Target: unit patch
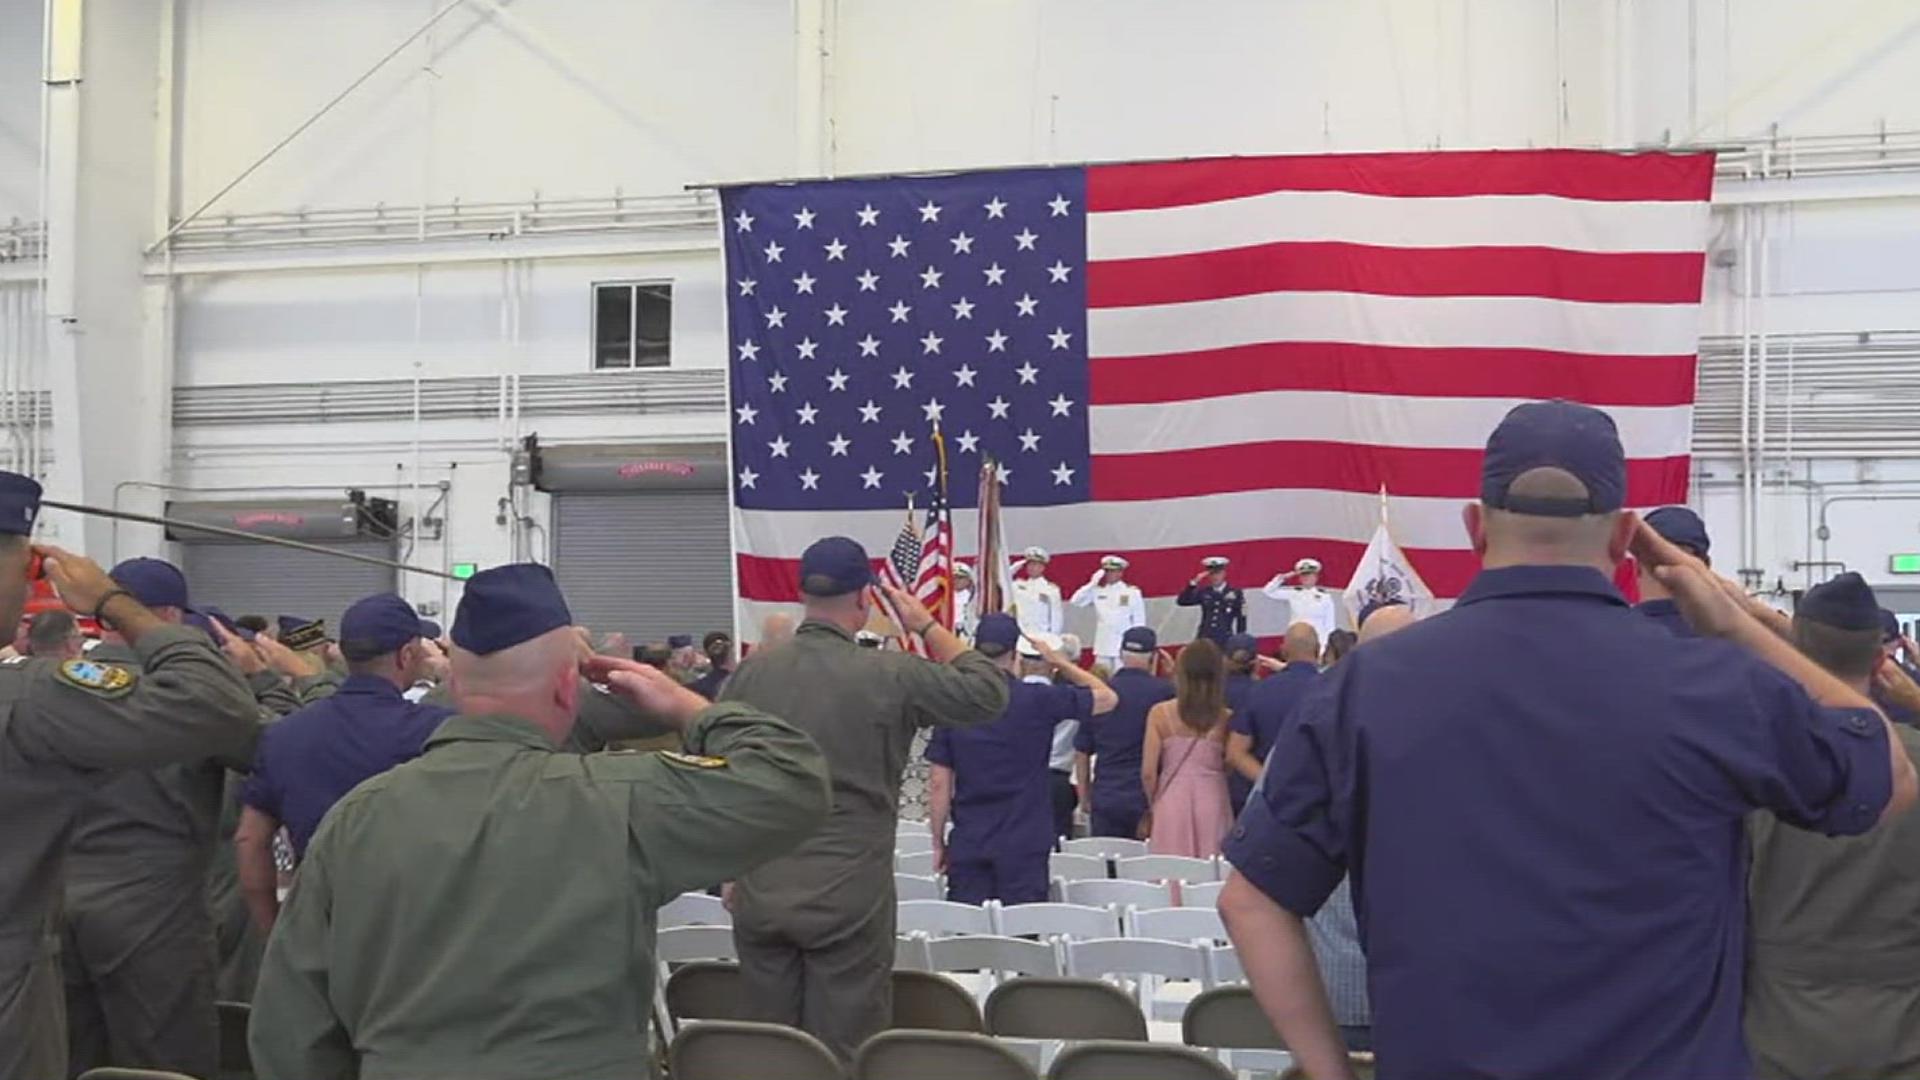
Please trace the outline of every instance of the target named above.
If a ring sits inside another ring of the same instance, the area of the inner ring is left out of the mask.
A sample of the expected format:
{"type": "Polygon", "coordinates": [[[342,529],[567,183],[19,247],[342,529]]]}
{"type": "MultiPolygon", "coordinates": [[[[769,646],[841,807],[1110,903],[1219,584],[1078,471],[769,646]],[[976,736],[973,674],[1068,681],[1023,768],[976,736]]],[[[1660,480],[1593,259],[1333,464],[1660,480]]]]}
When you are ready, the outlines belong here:
{"type": "Polygon", "coordinates": [[[138,676],[131,668],[81,659],[64,661],[57,669],[58,678],[70,685],[102,697],[117,698],[132,693],[138,676]]]}
{"type": "Polygon", "coordinates": [[[669,761],[686,767],[702,769],[714,769],[725,768],[728,763],[726,758],[695,755],[691,755],[672,751],[660,751],[660,756],[669,761]]]}

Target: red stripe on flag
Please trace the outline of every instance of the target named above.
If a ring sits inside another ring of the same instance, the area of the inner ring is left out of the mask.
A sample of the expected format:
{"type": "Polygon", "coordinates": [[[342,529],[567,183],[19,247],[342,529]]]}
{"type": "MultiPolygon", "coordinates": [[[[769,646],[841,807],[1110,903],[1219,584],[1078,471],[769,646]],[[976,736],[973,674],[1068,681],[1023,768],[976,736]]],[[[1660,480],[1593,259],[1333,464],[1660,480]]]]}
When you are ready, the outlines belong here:
{"type": "Polygon", "coordinates": [[[1094,212],[1124,211],[1206,203],[1279,191],[1338,191],[1381,196],[1426,198],[1486,195],[1548,195],[1595,201],[1705,201],[1712,193],[1714,154],[1621,153],[1579,150],[1532,150],[1255,157],[1099,166],[1087,168],[1087,207],[1094,212]]]}
{"type": "Polygon", "coordinates": [[[1514,296],[1600,303],[1698,303],[1703,289],[1704,252],[1598,253],[1535,247],[1402,248],[1331,242],[1280,242],[1200,253],[1093,262],[1087,267],[1088,303],[1091,308],[1131,307],[1210,300],[1272,292],[1336,292],[1400,296],[1514,296]]]}
{"type": "MultiPolygon", "coordinates": [[[[1092,459],[1091,494],[1096,501],[1129,501],[1180,498],[1222,493],[1282,489],[1309,489],[1377,493],[1383,485],[1396,497],[1478,498],[1483,450],[1471,449],[1384,447],[1351,443],[1277,440],[1192,449],[1125,454],[1095,454],[1092,459]]],[[[1690,457],[1628,460],[1628,504],[1658,505],[1685,499],[1690,457]]]]}
{"type": "Polygon", "coordinates": [[[1090,368],[1092,406],[1175,402],[1261,391],[1304,390],[1456,398],[1568,399],[1601,406],[1675,406],[1694,402],[1696,356],[1604,356],[1523,349],[1473,348],[1432,348],[1309,342],[1274,342],[1203,351],[1141,356],[1093,358],[1090,368]]]}

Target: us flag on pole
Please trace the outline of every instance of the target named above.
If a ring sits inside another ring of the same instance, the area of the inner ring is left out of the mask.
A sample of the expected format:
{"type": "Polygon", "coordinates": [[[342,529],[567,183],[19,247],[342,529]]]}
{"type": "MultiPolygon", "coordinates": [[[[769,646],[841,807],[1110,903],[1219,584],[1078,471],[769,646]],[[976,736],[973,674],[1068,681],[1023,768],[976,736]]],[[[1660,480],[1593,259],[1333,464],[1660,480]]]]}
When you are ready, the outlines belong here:
{"type": "MultiPolygon", "coordinates": [[[[1378,490],[1390,490],[1395,533],[1413,567],[1439,598],[1457,597],[1478,568],[1459,521],[1460,506],[1477,495],[1483,440],[1511,406],[1554,396],[1600,405],[1616,418],[1629,456],[1629,504],[1646,507],[1685,501],[1712,155],[1550,150],[1247,158],[747,186],[723,191],[736,547],[745,626],[758,626],[762,605],[795,600],[797,556],[816,537],[843,533],[884,551],[908,493],[926,494],[940,477],[926,445],[937,423],[953,470],[972,476],[988,454],[1000,463],[1005,529],[1053,552],[1052,578],[1078,582],[1109,552],[1126,555],[1164,639],[1191,637],[1193,614],[1170,605],[1204,555],[1229,555],[1256,633],[1279,633],[1288,613],[1256,588],[1303,556],[1322,560],[1330,586],[1346,585],[1379,519],[1378,490]]],[[[975,492],[963,484],[953,508],[958,535],[973,535],[975,492]]]]}

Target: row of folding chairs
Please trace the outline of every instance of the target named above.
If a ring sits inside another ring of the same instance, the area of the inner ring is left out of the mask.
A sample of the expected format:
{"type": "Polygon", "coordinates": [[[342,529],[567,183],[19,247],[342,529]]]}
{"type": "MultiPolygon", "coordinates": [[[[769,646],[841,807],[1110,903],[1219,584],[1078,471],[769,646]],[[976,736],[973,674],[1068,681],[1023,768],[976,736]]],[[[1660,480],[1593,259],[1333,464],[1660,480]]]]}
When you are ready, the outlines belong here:
{"type": "Polygon", "coordinates": [[[1182,941],[1119,937],[1084,939],[1056,937],[1043,940],[988,934],[937,937],[915,931],[897,938],[895,964],[899,968],[957,975],[978,997],[1019,976],[1100,978],[1122,986],[1134,996],[1143,1012],[1158,1020],[1177,1019],[1188,1000],[1207,988],[1244,982],[1243,971],[1233,946],[1210,940],[1182,941]]]}
{"type": "MultiPolygon", "coordinates": [[[[1212,913],[1222,884],[1216,882],[1180,884],[1112,879],[1081,881],[1069,881],[1056,879],[1051,890],[1057,905],[1149,911],[1179,907],[1212,913]]],[[[658,925],[663,928],[686,926],[731,926],[731,915],[719,898],[702,893],[685,893],[658,910],[658,925]]],[[[929,902],[945,902],[945,884],[940,878],[895,874],[897,899],[902,905],[929,902]]],[[[1165,936],[1157,933],[1135,932],[1135,936],[1165,936]]],[[[1054,932],[1020,930],[1014,934],[1054,932]]],[[[1180,938],[1202,936],[1182,934],[1180,938]]]]}
{"type": "MultiPolygon", "coordinates": [[[[1049,878],[1071,881],[1115,879],[1148,882],[1214,883],[1225,880],[1225,864],[1219,858],[1203,859],[1169,855],[1140,855],[1112,858],[1100,855],[1056,852],[1049,856],[1049,878]]],[[[931,850],[907,850],[903,848],[896,851],[894,861],[896,873],[923,876],[936,874],[935,855],[931,850]]]]}
{"type": "MultiPolygon", "coordinates": [[[[905,971],[893,974],[893,1027],[857,1055],[853,1076],[862,1078],[907,1075],[980,1077],[986,1080],[1033,1080],[1053,1057],[1049,1076],[1217,1080],[1231,1069],[1281,1073],[1292,1068],[1289,1054],[1245,987],[1210,989],[1188,1003],[1181,1018],[1181,1049],[1160,1043],[1153,1048],[1174,1053],[1102,1054],[1100,1070],[1085,1073],[1090,1046],[1148,1047],[1148,1023],[1131,998],[1106,982],[1075,978],[1030,977],[1002,984],[980,1005],[963,987],[939,975],[905,971]],[[949,1038],[918,1038],[937,1032],[949,1038]]],[[[738,1025],[745,1016],[738,969],[726,964],[696,964],[677,970],[664,991],[676,1025],[672,1058],[676,1080],[732,1080],[740,1076],[779,1076],[801,1080],[842,1080],[846,1076],[823,1047],[791,1029],[738,1025]]],[[[1371,1063],[1363,1060],[1356,1071],[1365,1076],[1371,1063]]]]}
{"type": "Polygon", "coordinates": [[[897,931],[903,935],[918,932],[937,937],[967,934],[1018,937],[1085,939],[1135,937],[1177,941],[1227,941],[1224,924],[1216,909],[1209,907],[1139,907],[1132,905],[1101,905],[1078,903],[1045,903],[1005,905],[993,900],[979,906],[939,900],[903,900],[897,904],[897,931]]]}
{"type": "MultiPolygon", "coordinates": [[[[1149,855],[1147,842],[1135,839],[1118,837],[1085,837],[1064,840],[1060,845],[1061,852],[1112,859],[1149,855]]],[[[926,850],[931,841],[930,824],[923,820],[900,819],[897,825],[896,838],[902,850],[926,850]]]]}

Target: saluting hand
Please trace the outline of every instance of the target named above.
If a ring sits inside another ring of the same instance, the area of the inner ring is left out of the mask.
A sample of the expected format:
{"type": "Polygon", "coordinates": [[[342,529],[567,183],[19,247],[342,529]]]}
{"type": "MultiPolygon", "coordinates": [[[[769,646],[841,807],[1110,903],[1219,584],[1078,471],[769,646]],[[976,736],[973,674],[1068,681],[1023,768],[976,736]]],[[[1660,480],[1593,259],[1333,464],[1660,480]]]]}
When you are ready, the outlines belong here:
{"type": "Polygon", "coordinates": [[[711,703],[660,669],[625,658],[596,656],[582,662],[582,672],[590,680],[604,683],[613,691],[640,708],[678,728],[684,728],[711,703]]]}
{"type": "Polygon", "coordinates": [[[1920,712],[1920,688],[1900,665],[1889,659],[1882,662],[1874,673],[1874,681],[1886,699],[1895,705],[1910,712],[1920,712]]]}
{"type": "Polygon", "coordinates": [[[50,545],[34,545],[34,551],[43,561],[43,573],[53,586],[62,601],[74,612],[86,615],[94,615],[100,603],[108,594],[119,587],[99,564],[84,556],[50,545]]]}
{"type": "Polygon", "coordinates": [[[879,586],[892,604],[904,624],[902,630],[918,634],[925,634],[937,621],[916,596],[904,590],[888,585],[879,586]]]}
{"type": "Polygon", "coordinates": [[[1279,672],[1285,668],[1285,663],[1278,659],[1264,655],[1258,655],[1255,662],[1257,667],[1269,673],[1279,672]]]}
{"type": "Polygon", "coordinates": [[[1033,647],[1040,657],[1057,669],[1072,666],[1072,661],[1057,650],[1044,641],[1022,632],[1021,638],[1033,647]]]}
{"type": "Polygon", "coordinates": [[[1744,603],[1744,591],[1714,574],[1701,560],[1670,542],[1636,516],[1636,528],[1630,543],[1630,551],[1670,592],[1687,623],[1699,634],[1710,637],[1729,637],[1754,623],[1744,603]],[[1742,597],[1739,601],[1729,591],[1729,586],[1742,597]]]}
{"type": "Polygon", "coordinates": [[[258,651],[249,643],[231,631],[218,618],[209,618],[208,622],[222,651],[238,670],[245,675],[252,675],[266,670],[266,662],[258,651]]]}

